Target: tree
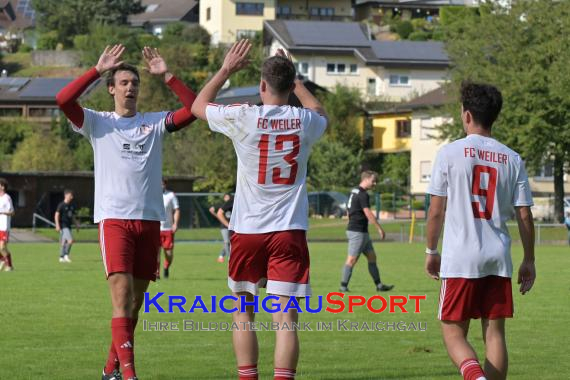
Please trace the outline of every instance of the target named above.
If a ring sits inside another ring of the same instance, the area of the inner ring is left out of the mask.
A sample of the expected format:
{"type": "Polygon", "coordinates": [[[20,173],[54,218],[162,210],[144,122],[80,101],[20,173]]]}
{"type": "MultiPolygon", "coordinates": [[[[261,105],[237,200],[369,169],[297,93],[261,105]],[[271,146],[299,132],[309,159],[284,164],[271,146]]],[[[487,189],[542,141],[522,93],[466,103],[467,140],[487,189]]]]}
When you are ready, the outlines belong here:
{"type": "Polygon", "coordinates": [[[24,120],[13,120],[9,121],[2,121],[0,128],[0,170],[8,170],[11,163],[13,153],[24,139],[31,134],[39,132],[39,127],[24,120]]]}
{"type": "Polygon", "coordinates": [[[205,122],[197,121],[181,131],[167,135],[164,144],[164,174],[169,175],[177,174],[192,175],[200,177],[194,186],[194,190],[203,190],[219,192],[235,191],[236,180],[237,162],[231,141],[221,134],[210,131],[205,122]]]}
{"type": "Polygon", "coordinates": [[[89,30],[89,26],[92,22],[96,22],[108,25],[112,24],[119,25],[125,24],[129,15],[142,12],[144,9],[141,4],[140,0],[32,0],[33,7],[36,12],[36,22],[40,33],[56,32],[57,36],[57,42],[62,44],[66,47],[71,47],[73,39],[76,35],[87,34],[89,30]]]}
{"type": "Polygon", "coordinates": [[[126,48],[122,58],[125,62],[137,65],[142,59],[141,49],[146,45],[155,46],[159,45],[158,38],[140,29],[131,28],[124,26],[108,25],[98,22],[91,22],[86,33],[78,35],[73,38],[73,44],[76,49],[80,51],[82,64],[86,66],[94,66],[97,62],[101,54],[107,45],[111,45],[121,42],[126,48]]]}
{"type": "Polygon", "coordinates": [[[383,157],[382,174],[382,181],[387,180],[388,183],[394,184],[401,188],[406,188],[409,186],[410,170],[410,156],[409,152],[403,152],[401,153],[393,153],[387,154],[383,157]]]}
{"type": "Polygon", "coordinates": [[[72,153],[63,140],[51,133],[34,133],[28,135],[18,146],[12,158],[10,169],[13,171],[67,171],[76,169],[76,163],[74,162],[72,153]]]}
{"type": "MultiPolygon", "coordinates": [[[[465,12],[456,20],[447,20],[444,24],[447,50],[454,64],[449,92],[456,94],[462,80],[466,79],[494,84],[501,90],[504,98],[503,110],[492,130],[494,137],[512,147],[520,153],[531,170],[536,169],[546,162],[552,162],[554,166],[555,209],[558,220],[563,217],[564,175],[564,166],[570,156],[570,120],[567,115],[570,108],[570,97],[568,93],[570,82],[570,41],[567,37],[570,33],[570,2],[565,1],[557,2],[546,0],[522,0],[513,3],[510,8],[495,2],[482,5],[478,12],[465,12]]],[[[450,111],[456,123],[442,127],[443,137],[454,138],[462,136],[463,130],[460,126],[459,106],[457,102],[450,111]]]]}
{"type": "Polygon", "coordinates": [[[312,188],[320,190],[341,190],[346,188],[352,186],[359,175],[362,157],[362,150],[355,154],[346,146],[338,141],[334,141],[330,136],[325,136],[313,147],[310,159],[308,165],[308,182],[312,188]]]}
{"type": "Polygon", "coordinates": [[[329,122],[326,134],[333,141],[339,142],[346,146],[351,152],[356,153],[362,148],[362,137],[359,128],[359,124],[362,120],[363,115],[362,106],[363,102],[357,89],[352,89],[341,85],[337,85],[332,92],[322,93],[320,97],[329,119],[329,122]]]}

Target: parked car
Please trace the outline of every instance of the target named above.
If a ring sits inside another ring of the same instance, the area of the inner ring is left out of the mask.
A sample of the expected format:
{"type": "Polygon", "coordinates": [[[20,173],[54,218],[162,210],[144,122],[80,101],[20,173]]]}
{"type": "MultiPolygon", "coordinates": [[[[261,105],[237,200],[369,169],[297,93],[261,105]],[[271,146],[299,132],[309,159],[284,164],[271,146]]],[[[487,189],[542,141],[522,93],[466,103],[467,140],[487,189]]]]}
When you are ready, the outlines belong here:
{"type": "Polygon", "coordinates": [[[311,192],[308,194],[309,204],[309,211],[310,215],[321,215],[325,217],[332,216],[339,218],[347,214],[347,209],[348,196],[339,192],[330,191],[326,192],[311,192]]]}

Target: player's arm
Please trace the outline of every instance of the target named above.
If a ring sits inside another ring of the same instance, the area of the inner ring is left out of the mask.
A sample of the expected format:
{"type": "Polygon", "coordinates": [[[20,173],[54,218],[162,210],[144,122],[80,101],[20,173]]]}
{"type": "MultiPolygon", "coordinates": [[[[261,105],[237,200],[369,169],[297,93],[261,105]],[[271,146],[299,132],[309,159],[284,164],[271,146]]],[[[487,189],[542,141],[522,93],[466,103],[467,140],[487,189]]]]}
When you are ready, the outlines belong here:
{"type": "Polygon", "coordinates": [[[534,283],[536,277],[534,248],[535,236],[533,217],[530,206],[520,206],[515,208],[515,213],[524,253],[523,261],[519,269],[518,278],[518,284],[521,284],[520,291],[523,295],[531,289],[534,283]]]}
{"type": "Polygon", "coordinates": [[[126,47],[120,44],[112,47],[107,46],[99,59],[97,65],[89,70],[80,77],[71,82],[58,92],[56,96],[56,101],[59,107],[70,121],[76,126],[80,128],[83,126],[84,118],[84,113],[82,107],[78,104],[77,100],[88,87],[105,72],[114,68],[123,63],[119,60],[126,47]]]}
{"type": "Polygon", "coordinates": [[[180,218],[180,210],[179,208],[175,208],[173,212],[173,221],[172,230],[174,234],[177,231],[180,218]]]}
{"type": "Polygon", "coordinates": [[[191,112],[191,108],[193,103],[196,98],[196,94],[181,81],[177,78],[169,71],[165,61],[156,48],[152,48],[145,46],[142,51],[144,59],[147,65],[147,69],[150,74],[164,76],[164,81],[167,85],[175,94],[183,105],[183,107],[174,112],[169,113],[166,118],[166,131],[173,132],[187,126],[196,119],[191,112]]]}
{"type": "Polygon", "coordinates": [[[214,206],[211,206],[208,210],[212,216],[213,216],[217,218],[217,215],[216,210],[214,206]]]}
{"type": "Polygon", "coordinates": [[[438,242],[443,225],[445,214],[445,208],[447,197],[434,195],[431,196],[430,206],[428,212],[426,232],[427,234],[427,244],[425,264],[426,273],[433,279],[438,280],[440,268],[441,260],[439,253],[437,253],[438,242]]]}
{"type": "Polygon", "coordinates": [[[369,207],[363,207],[363,211],[369,222],[370,223],[374,225],[382,239],[383,241],[385,238],[385,232],[379,223],[374,214],[370,209],[369,207]]]}
{"type": "Polygon", "coordinates": [[[209,80],[199,93],[191,108],[192,114],[202,120],[207,120],[206,111],[208,104],[214,101],[219,91],[227,80],[231,75],[245,67],[249,64],[248,55],[251,48],[251,44],[248,39],[243,39],[234,43],[226,55],[222,66],[218,72],[209,80]]]}
{"type": "MultiPolygon", "coordinates": [[[[303,107],[314,111],[324,117],[328,120],[328,118],[324,108],[318,100],[304,85],[303,81],[300,79],[296,79],[294,83],[295,83],[294,94],[298,98],[300,102],[303,107]]],[[[290,54],[282,49],[278,49],[275,55],[284,57],[292,61],[292,58],[290,54]]]]}
{"type": "Polygon", "coordinates": [[[221,208],[219,208],[216,215],[217,219],[227,228],[229,228],[229,222],[225,216],[225,213],[223,209],[221,208]]]}
{"type": "Polygon", "coordinates": [[[56,231],[60,231],[60,215],[59,208],[55,213],[54,217],[55,227],[56,231]]]}

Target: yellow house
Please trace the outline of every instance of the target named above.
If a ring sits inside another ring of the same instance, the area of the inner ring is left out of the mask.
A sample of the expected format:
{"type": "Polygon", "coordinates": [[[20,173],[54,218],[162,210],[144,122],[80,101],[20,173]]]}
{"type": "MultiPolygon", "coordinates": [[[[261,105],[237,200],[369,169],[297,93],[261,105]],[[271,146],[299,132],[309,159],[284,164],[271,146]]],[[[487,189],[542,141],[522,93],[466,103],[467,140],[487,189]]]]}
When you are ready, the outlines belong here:
{"type": "Polygon", "coordinates": [[[394,153],[407,151],[411,151],[411,112],[405,111],[400,112],[395,110],[393,111],[369,112],[370,123],[369,126],[371,129],[370,133],[372,138],[371,145],[368,150],[369,152],[380,153],[394,153]]]}
{"type": "Polygon", "coordinates": [[[284,19],[291,20],[337,20],[348,21],[352,20],[352,5],[351,0],[334,0],[330,1],[320,0],[200,0],[200,25],[208,31],[212,38],[212,44],[227,43],[232,43],[238,39],[246,37],[251,37],[257,32],[263,30],[263,21],[268,20],[284,19]]]}

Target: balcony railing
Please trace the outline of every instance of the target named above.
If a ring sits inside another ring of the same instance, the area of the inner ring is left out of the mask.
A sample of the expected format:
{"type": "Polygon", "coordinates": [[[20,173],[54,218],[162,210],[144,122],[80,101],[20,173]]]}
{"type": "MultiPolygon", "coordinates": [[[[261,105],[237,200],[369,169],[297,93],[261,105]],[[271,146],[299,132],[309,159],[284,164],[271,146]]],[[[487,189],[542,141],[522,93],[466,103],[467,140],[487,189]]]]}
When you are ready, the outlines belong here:
{"type": "Polygon", "coordinates": [[[326,16],[317,15],[303,14],[276,14],[277,19],[286,20],[304,20],[327,21],[339,21],[348,22],[353,21],[353,16],[342,16],[338,15],[326,16]]]}

